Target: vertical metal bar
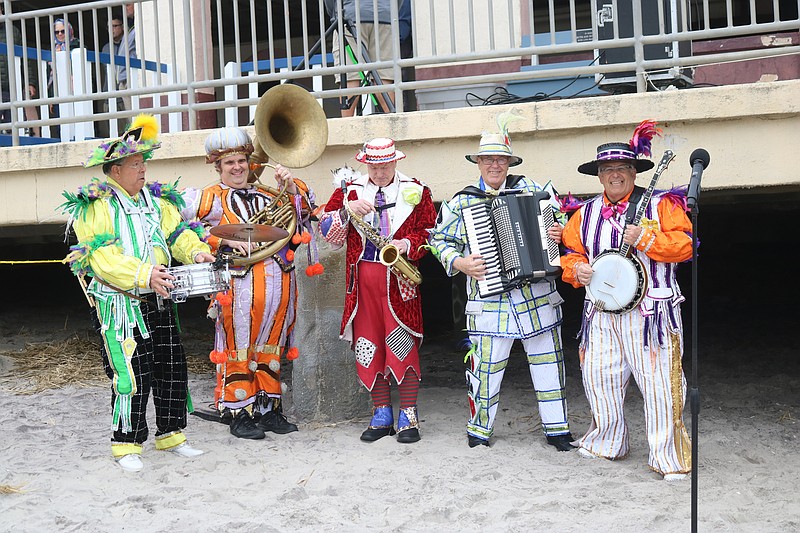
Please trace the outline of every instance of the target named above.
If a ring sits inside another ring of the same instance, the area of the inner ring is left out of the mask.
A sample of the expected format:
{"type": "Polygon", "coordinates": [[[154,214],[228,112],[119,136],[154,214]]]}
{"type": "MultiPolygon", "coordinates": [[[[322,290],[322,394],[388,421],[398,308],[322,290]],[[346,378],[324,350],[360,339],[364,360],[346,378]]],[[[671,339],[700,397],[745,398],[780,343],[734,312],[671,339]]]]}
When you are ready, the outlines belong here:
{"type": "Polygon", "coordinates": [[[508,47],[512,49],[517,47],[518,45],[516,41],[515,28],[514,22],[515,14],[513,8],[513,3],[511,0],[507,0],[507,14],[509,22],[509,27],[508,36],[509,38],[508,47]]]}
{"type": "Polygon", "coordinates": [[[269,55],[270,73],[274,73],[276,71],[275,66],[275,59],[274,36],[272,2],[267,2],[267,26],[268,30],[269,50],[269,55]]]}
{"type": "Polygon", "coordinates": [[[221,0],[217,0],[216,3],[217,36],[217,41],[219,44],[217,48],[220,73],[223,72],[226,64],[225,56],[223,31],[222,26],[223,14],[221,0]]]}
{"type": "MultiPolygon", "coordinates": [[[[253,72],[258,73],[258,44],[259,42],[257,33],[256,16],[255,0],[250,0],[250,20],[251,42],[251,50],[250,54],[253,62],[253,72]]],[[[240,70],[240,76],[241,74],[241,68],[240,70]]]]}
{"type": "MultiPolygon", "coordinates": [[[[200,10],[200,23],[201,29],[200,34],[201,42],[205,43],[209,43],[211,38],[208,32],[208,17],[210,14],[211,6],[210,2],[200,10]]],[[[207,80],[212,79],[212,75],[209,71],[210,58],[208,52],[208,47],[203,47],[202,61],[203,65],[203,79],[207,80]]],[[[172,11],[170,11],[170,21],[173,21],[172,11]]],[[[222,72],[222,65],[219,71],[222,72]]]]}
{"type": "Polygon", "coordinates": [[[430,25],[431,49],[431,55],[436,57],[437,53],[436,25],[435,23],[436,19],[436,15],[434,7],[434,0],[428,0],[429,4],[429,15],[428,20],[430,25]]]}
{"type": "Polygon", "coordinates": [[[556,30],[555,21],[556,17],[555,12],[554,0],[548,0],[548,12],[550,45],[554,45],[556,41],[556,30]]]}
{"type": "Polygon", "coordinates": [[[755,0],[750,0],[749,4],[750,24],[751,25],[755,25],[757,22],[756,9],[756,5],[755,0]]]}
{"type": "MultiPolygon", "coordinates": [[[[187,98],[189,125],[190,130],[197,130],[197,112],[194,108],[195,103],[194,84],[195,80],[194,73],[194,63],[193,40],[190,23],[188,30],[184,32],[184,43],[186,50],[186,57],[187,98]]],[[[191,21],[191,5],[190,0],[183,0],[183,8],[184,16],[188,15],[191,21]]]]}
{"type": "MultiPolygon", "coordinates": [[[[529,10],[529,21],[531,45],[535,49],[537,45],[536,42],[536,37],[535,18],[534,14],[535,8],[533,0],[528,0],[529,10]]],[[[539,65],[539,55],[534,53],[531,57],[531,61],[532,65],[539,65]]]]}
{"type": "Polygon", "coordinates": [[[305,65],[305,69],[310,70],[311,67],[310,62],[309,50],[308,27],[308,16],[306,2],[302,2],[301,7],[302,29],[303,51],[303,56],[305,65]]]}
{"type": "MultiPolygon", "coordinates": [[[[394,2],[390,2],[390,8],[391,22],[390,27],[392,34],[393,73],[394,91],[394,112],[404,112],[402,84],[402,70],[398,62],[401,57],[401,51],[399,33],[399,15],[398,4],[394,2]]],[[[388,92],[385,92],[384,98],[388,97],[388,92]]]]}
{"type": "Polygon", "coordinates": [[[570,43],[577,43],[577,24],[576,15],[575,0],[570,0],[570,43]]]}
{"type": "MultiPolygon", "coordinates": [[[[733,13],[732,0],[726,0],[726,9],[727,27],[729,28],[733,27],[733,13]]],[[[707,4],[709,0],[705,0],[707,4]]],[[[708,8],[708,4],[706,7],[708,8]]]]}
{"type": "MultiPolygon", "coordinates": [[[[643,66],[644,59],[644,48],[641,41],[643,32],[642,23],[642,7],[639,2],[631,1],[632,9],[633,30],[634,42],[634,53],[636,68],[636,79],[637,93],[641,93],[646,92],[647,86],[646,73],[643,66]]],[[[616,31],[619,24],[615,24],[616,31]]],[[[619,19],[615,17],[615,22],[619,19]]]]}
{"type": "MultiPolygon", "coordinates": [[[[475,34],[474,27],[474,7],[473,0],[468,0],[468,18],[467,16],[469,32],[470,40],[470,45],[469,52],[476,52],[475,34]]],[[[456,53],[455,33],[453,36],[453,53],[456,53]]]]}
{"type": "MultiPolygon", "coordinates": [[[[487,5],[487,15],[489,31],[489,45],[491,50],[495,50],[495,37],[494,39],[495,32],[493,2],[492,0],[488,0],[487,5]]],[[[470,34],[473,35],[475,26],[474,23],[474,17],[470,16],[469,20],[470,22],[470,34]]]]}
{"type": "MultiPolygon", "coordinates": [[[[450,40],[450,53],[455,55],[456,51],[455,30],[455,18],[453,6],[453,0],[449,0],[449,16],[448,20],[449,24],[450,40]]],[[[435,18],[430,22],[435,23],[436,19],[435,18]]],[[[472,45],[474,48],[474,39],[472,39],[472,45]]]]}
{"type": "Polygon", "coordinates": [[[287,67],[290,71],[292,67],[292,57],[293,55],[291,41],[290,12],[289,14],[289,0],[284,0],[283,4],[284,6],[284,27],[286,47],[286,53],[287,67]]]}

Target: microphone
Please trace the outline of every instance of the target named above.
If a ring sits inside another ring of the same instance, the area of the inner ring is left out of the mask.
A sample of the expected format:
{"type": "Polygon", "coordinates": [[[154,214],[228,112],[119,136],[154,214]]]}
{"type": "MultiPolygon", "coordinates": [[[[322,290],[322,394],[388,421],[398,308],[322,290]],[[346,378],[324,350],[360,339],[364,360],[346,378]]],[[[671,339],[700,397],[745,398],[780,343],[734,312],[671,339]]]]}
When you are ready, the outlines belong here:
{"type": "Polygon", "coordinates": [[[698,148],[693,151],[690,156],[689,161],[692,168],[692,172],[687,197],[687,205],[690,210],[694,208],[698,199],[700,191],[700,184],[703,171],[708,165],[710,161],[710,157],[709,152],[702,148],[698,148]]]}

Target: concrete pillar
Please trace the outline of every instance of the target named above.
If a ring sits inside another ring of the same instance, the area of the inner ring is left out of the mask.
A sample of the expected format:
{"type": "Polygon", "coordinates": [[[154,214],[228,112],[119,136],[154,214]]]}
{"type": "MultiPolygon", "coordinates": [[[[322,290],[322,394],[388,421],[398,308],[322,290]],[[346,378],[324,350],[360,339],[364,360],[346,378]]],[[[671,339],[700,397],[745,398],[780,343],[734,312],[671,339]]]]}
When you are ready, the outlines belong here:
{"type": "Polygon", "coordinates": [[[298,249],[298,316],[295,332],[300,356],[292,364],[291,378],[292,382],[288,408],[299,420],[340,421],[370,415],[370,395],[357,379],[354,355],[349,343],[339,338],[345,290],[345,249],[332,251],[326,243],[321,243],[320,259],[326,269],[322,276],[307,277],[305,273],[304,248],[298,249]]]}

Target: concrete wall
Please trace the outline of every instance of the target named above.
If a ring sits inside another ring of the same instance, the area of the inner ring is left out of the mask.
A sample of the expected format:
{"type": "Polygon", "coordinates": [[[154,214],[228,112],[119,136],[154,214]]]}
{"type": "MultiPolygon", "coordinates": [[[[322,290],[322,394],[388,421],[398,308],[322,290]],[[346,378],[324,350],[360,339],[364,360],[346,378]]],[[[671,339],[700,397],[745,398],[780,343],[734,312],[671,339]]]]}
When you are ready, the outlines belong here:
{"type": "MultiPolygon", "coordinates": [[[[521,104],[508,106],[489,106],[329,120],[329,145],[321,158],[311,166],[294,172],[313,187],[321,203],[332,193],[331,170],[344,165],[358,166],[353,157],[362,142],[376,136],[393,136],[408,157],[398,165],[401,171],[429,183],[437,200],[446,199],[477,176],[477,169],[462,156],[476,150],[481,130],[496,130],[495,116],[502,111],[512,109],[524,119],[510,125],[514,151],[526,161],[516,169],[543,182],[551,178],[561,193],[585,194],[600,191],[597,179],[577,174],[576,166],[594,157],[596,146],[604,142],[628,140],[635,124],[648,117],[659,121],[665,137],[654,141],[654,160],[668,147],[678,155],[668,171],[663,174],[661,185],[687,183],[690,172],[687,158],[694,148],[705,147],[711,155],[711,164],[704,176],[704,190],[800,184],[800,171],[793,161],[800,129],[800,80],[521,104]]],[[[73,190],[100,173],[99,169],[84,170],[81,165],[96,143],[88,141],[0,149],[0,226],[63,222],[64,217],[54,212],[64,189],[73,190]]],[[[172,181],[180,177],[182,185],[201,187],[214,181],[217,175],[203,161],[203,144],[207,130],[162,135],[163,144],[148,167],[148,180],[172,181]]]]}
{"type": "MultiPolygon", "coordinates": [[[[316,191],[319,203],[325,202],[333,188],[330,171],[346,164],[358,166],[353,157],[362,142],[376,136],[393,136],[408,157],[398,165],[404,173],[421,178],[431,186],[436,200],[444,200],[477,177],[477,168],[464,159],[464,154],[476,151],[481,130],[496,130],[495,117],[500,112],[511,108],[524,119],[511,124],[513,150],[525,160],[518,170],[543,182],[551,178],[561,193],[586,194],[601,190],[596,178],[580,175],[575,169],[580,163],[593,159],[598,143],[628,140],[634,125],[645,118],[658,119],[665,137],[654,142],[654,159],[658,160],[663,150],[670,147],[678,156],[662,177],[661,187],[687,183],[690,173],[688,158],[693,148],[704,147],[711,155],[711,163],[704,176],[703,189],[763,191],[772,186],[800,187],[800,171],[795,161],[800,126],[800,80],[757,84],[523,104],[511,106],[453,109],[351,119],[329,119],[329,144],[323,156],[311,166],[294,171],[316,191]]],[[[293,363],[291,405],[299,419],[340,420],[368,414],[367,396],[356,381],[353,356],[348,345],[338,339],[344,285],[343,252],[321,247],[326,272],[322,278],[308,278],[301,272],[305,266],[303,249],[300,254],[298,335],[301,357],[293,363]]],[[[85,142],[0,149],[0,229],[7,230],[14,226],[35,231],[39,225],[61,223],[65,218],[54,210],[62,201],[61,190],[73,190],[101,172],[80,167],[96,142],[85,142]]],[[[172,181],[180,177],[182,186],[202,187],[217,180],[211,166],[203,164],[203,143],[208,131],[163,135],[163,144],[148,167],[148,180],[172,181]]]]}

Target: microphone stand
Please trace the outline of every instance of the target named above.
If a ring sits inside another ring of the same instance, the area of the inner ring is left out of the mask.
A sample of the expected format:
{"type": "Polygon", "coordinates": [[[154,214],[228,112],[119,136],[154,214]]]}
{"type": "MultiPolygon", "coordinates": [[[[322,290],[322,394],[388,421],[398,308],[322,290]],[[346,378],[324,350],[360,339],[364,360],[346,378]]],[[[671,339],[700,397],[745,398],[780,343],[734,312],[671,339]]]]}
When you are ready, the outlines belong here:
{"type": "Polygon", "coordinates": [[[692,304],[691,308],[692,324],[692,372],[690,394],[690,400],[692,423],[691,442],[692,440],[691,455],[692,466],[691,475],[691,533],[697,533],[698,507],[698,422],[700,407],[700,396],[698,386],[698,345],[697,340],[698,304],[698,267],[697,262],[699,205],[695,197],[694,202],[690,202],[692,230],[692,304]]]}

